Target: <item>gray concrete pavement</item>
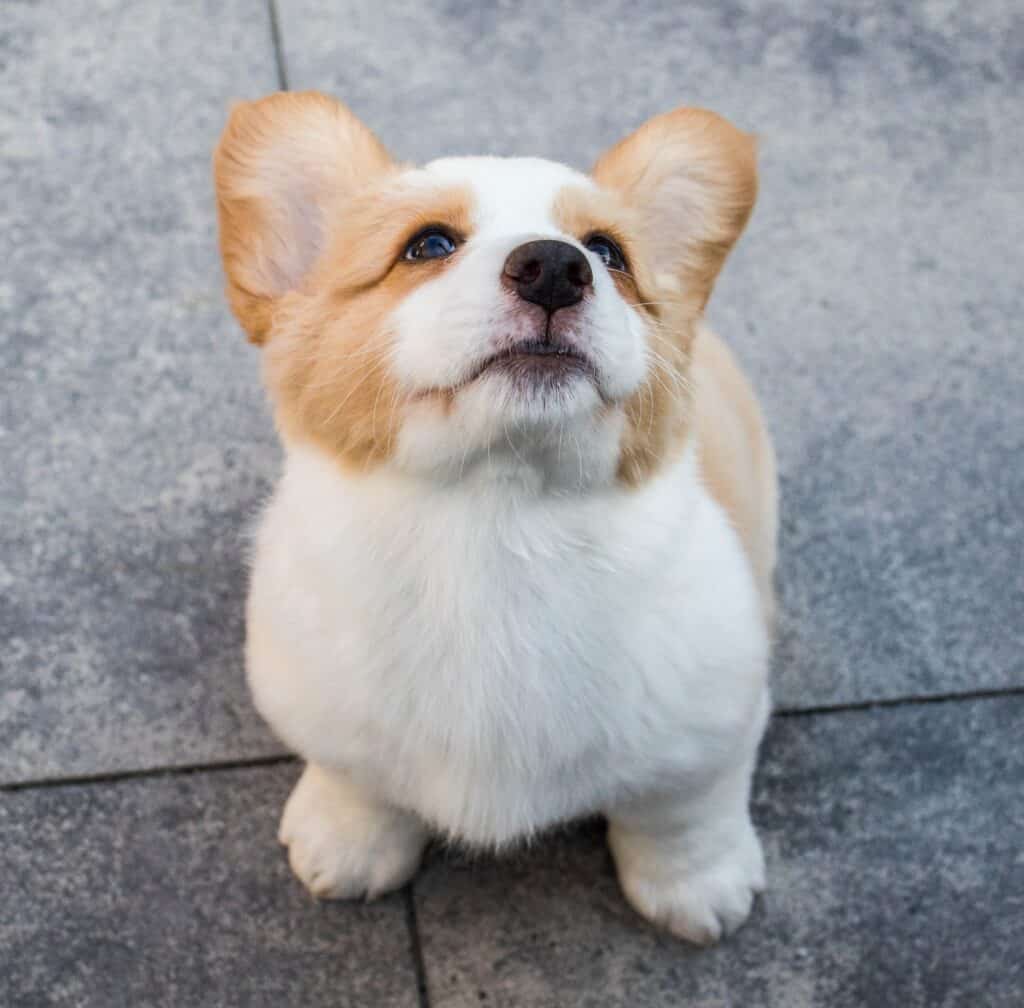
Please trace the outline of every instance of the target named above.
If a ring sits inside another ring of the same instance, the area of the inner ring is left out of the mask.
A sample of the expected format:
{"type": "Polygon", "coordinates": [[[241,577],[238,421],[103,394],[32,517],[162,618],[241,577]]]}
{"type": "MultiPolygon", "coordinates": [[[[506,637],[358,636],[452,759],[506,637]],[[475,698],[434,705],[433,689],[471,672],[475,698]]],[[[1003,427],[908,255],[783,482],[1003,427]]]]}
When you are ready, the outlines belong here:
{"type": "Polygon", "coordinates": [[[519,1008],[562,1005],[1013,1006],[1024,1000],[1021,697],[1024,687],[1024,420],[1020,208],[1024,194],[1024,19],[1019,4],[779,2],[492,4],[278,0],[276,41],[265,2],[15,2],[0,12],[0,848],[0,1005],[486,1005],[519,1008]],[[647,929],[618,896],[595,823],[503,860],[437,853],[412,888],[371,907],[317,906],[305,899],[272,840],[280,803],[296,770],[250,708],[240,668],[245,527],[272,482],[280,459],[258,381],[258,363],[222,304],[208,164],[229,100],[275,90],[283,67],[289,86],[328,89],[351,104],[399,156],[420,159],[453,152],[542,154],[582,166],[648,115],[685,102],[713,106],[762,138],[762,196],[749,233],[726,269],[709,314],[753,374],[778,442],[783,484],[782,631],[775,672],[780,708],[758,782],[756,812],[766,836],[774,887],[743,933],[713,952],[693,952],[647,929]]]}

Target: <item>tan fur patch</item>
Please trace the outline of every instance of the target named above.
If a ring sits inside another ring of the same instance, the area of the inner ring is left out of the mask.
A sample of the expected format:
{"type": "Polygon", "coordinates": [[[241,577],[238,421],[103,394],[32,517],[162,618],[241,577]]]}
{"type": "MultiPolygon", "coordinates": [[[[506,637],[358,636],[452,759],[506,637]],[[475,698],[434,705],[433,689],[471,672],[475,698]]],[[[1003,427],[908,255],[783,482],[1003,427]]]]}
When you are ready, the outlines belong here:
{"type": "Polygon", "coordinates": [[[400,178],[389,188],[371,191],[344,208],[329,249],[306,284],[307,291],[287,296],[276,315],[274,333],[266,348],[266,378],[276,404],[279,425],[287,435],[317,443],[345,465],[364,469],[388,457],[394,448],[406,399],[390,371],[393,336],[387,325],[387,318],[412,291],[447,268],[456,259],[407,262],[400,258],[407,241],[423,228],[434,223],[462,236],[469,236],[472,223],[472,194],[465,188],[448,188],[434,192],[402,188],[400,178]]]}
{"type": "Polygon", "coordinates": [[[776,471],[774,453],[755,394],[727,345],[708,328],[701,325],[693,345],[692,375],[695,391],[694,423],[701,476],[708,490],[730,519],[751,562],[769,621],[773,610],[773,574],[776,559],[777,507],[776,471]]]}
{"type": "Polygon", "coordinates": [[[688,350],[684,348],[669,351],[670,356],[651,364],[645,381],[625,405],[626,424],[621,444],[617,474],[619,481],[628,486],[638,486],[652,477],[666,460],[678,456],[685,442],[690,411],[690,391],[686,377],[688,350]]]}
{"type": "Polygon", "coordinates": [[[694,407],[690,357],[696,329],[721,266],[748,219],[756,194],[755,148],[752,139],[715,114],[699,109],[680,109],[653,119],[599,158],[592,175],[603,192],[589,195],[582,187],[563,195],[559,205],[568,230],[581,236],[584,230],[606,231],[620,242],[629,260],[633,286],[616,276],[619,292],[647,319],[650,358],[649,373],[642,387],[626,405],[626,425],[619,465],[619,480],[632,486],[651,478],[668,458],[676,457],[684,445],[694,407]]]}

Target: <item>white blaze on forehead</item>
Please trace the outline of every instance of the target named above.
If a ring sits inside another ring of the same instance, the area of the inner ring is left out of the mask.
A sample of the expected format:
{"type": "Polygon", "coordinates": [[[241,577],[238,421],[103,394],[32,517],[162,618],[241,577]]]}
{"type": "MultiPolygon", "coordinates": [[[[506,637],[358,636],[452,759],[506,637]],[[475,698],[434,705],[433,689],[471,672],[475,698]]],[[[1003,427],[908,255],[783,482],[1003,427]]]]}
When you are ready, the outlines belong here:
{"type": "Polygon", "coordinates": [[[593,181],[587,176],[559,163],[537,158],[452,157],[437,160],[425,165],[424,172],[445,182],[470,186],[476,198],[474,212],[475,235],[485,237],[520,234],[558,235],[562,233],[554,219],[554,205],[560,191],[567,185],[594,187],[593,181]]]}

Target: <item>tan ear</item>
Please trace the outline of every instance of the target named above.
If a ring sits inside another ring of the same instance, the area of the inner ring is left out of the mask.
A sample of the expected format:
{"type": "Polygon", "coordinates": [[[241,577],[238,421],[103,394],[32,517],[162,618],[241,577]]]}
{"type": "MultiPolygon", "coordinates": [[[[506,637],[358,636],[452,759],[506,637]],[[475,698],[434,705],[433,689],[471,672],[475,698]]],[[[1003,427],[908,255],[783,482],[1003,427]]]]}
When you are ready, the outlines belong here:
{"type": "Polygon", "coordinates": [[[278,93],[257,101],[235,105],[213,157],[222,259],[227,279],[227,293],[234,313],[252,341],[261,343],[269,333],[275,300],[299,286],[324,249],[332,217],[345,199],[392,166],[390,156],[370,131],[341,103],[318,92],[278,93]]]}
{"type": "Polygon", "coordinates": [[[664,294],[678,295],[702,311],[721,267],[749,218],[757,194],[756,144],[753,138],[710,110],[682,108],[653,118],[604,154],[591,172],[598,184],[616,190],[637,210],[658,285],[664,294]]]}

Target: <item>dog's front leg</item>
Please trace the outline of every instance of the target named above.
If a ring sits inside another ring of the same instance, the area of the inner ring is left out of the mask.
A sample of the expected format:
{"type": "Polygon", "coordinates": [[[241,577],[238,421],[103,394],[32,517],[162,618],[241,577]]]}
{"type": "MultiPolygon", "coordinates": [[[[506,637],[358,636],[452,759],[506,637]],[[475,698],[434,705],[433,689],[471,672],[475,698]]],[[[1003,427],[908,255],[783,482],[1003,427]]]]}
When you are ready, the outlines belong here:
{"type": "Polygon", "coordinates": [[[748,807],[753,760],[752,754],[697,787],[682,787],[677,793],[658,793],[609,811],[609,839],[623,891],[636,910],[653,922],[690,941],[707,946],[740,926],[748,917],[755,894],[765,889],[765,870],[762,849],[750,819],[748,807]]]}
{"type": "Polygon", "coordinates": [[[416,872],[427,837],[426,827],[414,815],[379,801],[356,784],[347,773],[309,763],[284,807],[279,836],[281,843],[287,846],[292,869],[315,897],[328,899],[371,898],[400,887],[416,872]]]}

